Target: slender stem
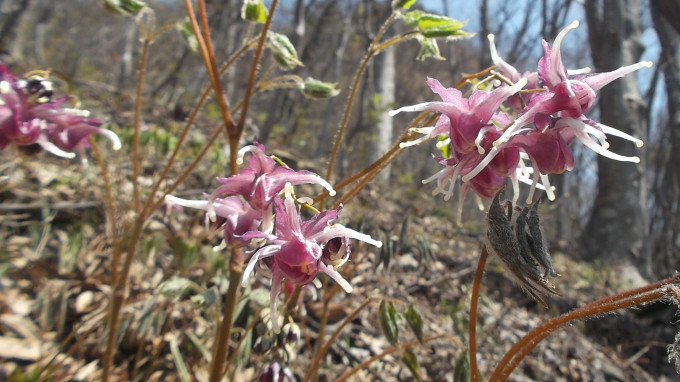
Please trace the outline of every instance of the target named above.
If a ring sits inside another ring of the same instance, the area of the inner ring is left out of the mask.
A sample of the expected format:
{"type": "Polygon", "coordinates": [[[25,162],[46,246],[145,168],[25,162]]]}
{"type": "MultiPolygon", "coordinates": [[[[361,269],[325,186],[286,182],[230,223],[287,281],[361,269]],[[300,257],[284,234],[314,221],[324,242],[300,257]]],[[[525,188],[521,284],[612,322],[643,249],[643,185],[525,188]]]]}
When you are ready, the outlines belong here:
{"type": "MultiPolygon", "coordinates": [[[[403,150],[400,146],[401,143],[409,140],[414,134],[410,129],[418,124],[430,113],[428,112],[423,112],[412,121],[393,146],[384,154],[370,165],[354,174],[333,185],[334,190],[338,191],[348,185],[365,176],[371,179],[385,167],[395,159],[403,150]]],[[[328,191],[325,191],[313,198],[315,203],[328,196],[328,191]]],[[[424,124],[426,125],[433,122],[437,115],[431,115],[424,124]]],[[[348,193],[356,194],[355,188],[348,193]]],[[[342,203],[347,202],[343,200],[342,203]]]]}
{"type": "Polygon", "coordinates": [[[379,51],[374,49],[380,39],[388,27],[396,17],[396,13],[393,12],[379,30],[369,46],[368,51],[355,74],[343,115],[342,120],[338,128],[330,155],[326,175],[326,179],[330,180],[337,154],[353,107],[353,103],[362,77],[368,63],[373,56],[373,55],[379,51]]]}
{"type": "Polygon", "coordinates": [[[208,70],[213,74],[211,78],[216,100],[221,111],[225,127],[230,141],[234,140],[238,141],[240,134],[236,128],[235,124],[231,115],[226,97],[223,90],[219,76],[213,47],[210,35],[210,28],[208,24],[207,13],[205,5],[205,0],[198,0],[198,8],[201,26],[201,33],[203,33],[207,54],[207,60],[204,56],[204,63],[208,70]]]}
{"type": "MultiPolygon", "coordinates": [[[[177,143],[153,187],[149,195],[156,195],[167,176],[178,155],[181,148],[198,114],[209,95],[213,87],[207,86],[203,91],[198,101],[189,115],[177,143]]],[[[220,77],[224,74],[229,67],[245,52],[252,46],[253,41],[249,41],[236,51],[225,63],[220,69],[219,73],[220,77]]],[[[156,209],[163,201],[164,196],[173,191],[171,190],[166,190],[164,195],[152,208],[150,204],[153,200],[148,198],[143,210],[147,215],[149,211],[156,209]]],[[[214,134],[206,144],[209,148],[218,136],[218,135],[214,134]]],[[[197,164],[201,157],[193,158],[197,164]]],[[[188,173],[185,168],[185,172],[188,176],[188,173]]],[[[179,182],[174,182],[174,184],[179,184],[179,182]]]]}
{"type": "MultiPolygon", "coordinates": [[[[373,362],[379,359],[381,359],[388,355],[396,352],[400,350],[415,346],[419,344],[419,340],[415,340],[396,346],[392,347],[381,353],[368,358],[358,365],[348,370],[335,380],[335,382],[343,382],[356,373],[360,370],[368,366],[373,362]]],[[[442,334],[434,336],[428,337],[423,339],[423,344],[434,340],[442,338],[448,336],[445,334],[442,334]]]]}
{"type": "Polygon", "coordinates": [[[224,311],[222,320],[217,329],[217,335],[213,350],[213,359],[211,360],[209,382],[217,382],[221,380],[227,355],[228,343],[231,333],[234,313],[234,309],[236,305],[237,296],[243,272],[244,253],[238,248],[232,248],[231,252],[230,262],[229,285],[225,299],[224,311]]]}
{"type": "Polygon", "coordinates": [[[240,348],[247,337],[249,332],[251,331],[254,326],[258,321],[261,311],[257,310],[253,315],[250,322],[248,324],[235,347],[234,350],[228,359],[224,369],[226,374],[238,354],[238,349],[240,348]]]}
{"type": "MultiPolygon", "coordinates": [[[[329,339],[324,344],[316,354],[311,366],[303,379],[303,382],[308,382],[318,368],[323,357],[327,353],[331,346],[340,334],[346,325],[350,323],[369,303],[377,301],[377,298],[370,298],[366,300],[349,315],[347,316],[329,339]]],[[[320,344],[323,340],[322,337],[317,338],[320,344]]]]}
{"type": "Polygon", "coordinates": [[[124,245],[128,245],[123,267],[118,282],[114,284],[111,293],[111,300],[109,306],[110,308],[108,316],[107,330],[106,349],[104,355],[102,370],[102,381],[108,382],[115,352],[115,341],[118,328],[118,319],[122,305],[125,299],[125,289],[132,261],[138,244],[140,239],[146,217],[141,215],[138,215],[131,230],[132,234],[129,244],[122,241],[115,243],[114,252],[123,250],[120,248],[124,245]]]}
{"type": "MultiPolygon", "coordinates": [[[[110,240],[109,242],[114,244],[118,242],[118,228],[116,224],[117,220],[115,210],[112,194],[111,184],[106,166],[97,144],[92,135],[89,138],[90,145],[98,167],[99,167],[104,184],[104,192],[105,212],[107,220],[107,234],[110,240]]],[[[120,256],[120,251],[113,250],[112,253],[112,284],[117,283],[118,273],[118,268],[120,256]]]]}
{"type": "Polygon", "coordinates": [[[267,36],[276,7],[278,3],[278,0],[273,0],[270,6],[268,16],[261,32],[259,41],[253,59],[245,91],[243,98],[244,102],[236,129],[239,135],[241,134],[244,128],[251,95],[255,81],[255,77],[257,73],[259,63],[267,36]]]}
{"type": "Polygon", "coordinates": [[[141,108],[143,87],[146,67],[148,60],[149,47],[151,42],[148,35],[143,39],[142,52],[140,59],[139,72],[136,89],[136,97],[134,111],[134,125],[132,148],[133,173],[132,178],[133,189],[134,207],[137,213],[141,213],[140,194],[138,180],[140,172],[139,138],[141,127],[141,108]]]}
{"type": "Polygon", "coordinates": [[[652,285],[634,290],[639,292],[631,295],[632,291],[628,291],[603,298],[571,312],[552,319],[529,332],[506,353],[495,369],[489,381],[504,381],[517,366],[533,349],[536,345],[553,332],[572,321],[638,305],[654,301],[664,297],[666,294],[665,285],[680,282],[680,274],[652,285]],[[651,290],[646,290],[653,286],[656,287],[651,290]]]}
{"type": "Polygon", "coordinates": [[[469,330],[468,341],[469,357],[471,377],[471,382],[477,382],[479,374],[476,357],[477,353],[476,342],[476,330],[478,307],[479,295],[484,269],[488,255],[486,245],[483,245],[481,253],[479,258],[476,272],[472,287],[472,292],[470,304],[469,321],[469,330]]]}

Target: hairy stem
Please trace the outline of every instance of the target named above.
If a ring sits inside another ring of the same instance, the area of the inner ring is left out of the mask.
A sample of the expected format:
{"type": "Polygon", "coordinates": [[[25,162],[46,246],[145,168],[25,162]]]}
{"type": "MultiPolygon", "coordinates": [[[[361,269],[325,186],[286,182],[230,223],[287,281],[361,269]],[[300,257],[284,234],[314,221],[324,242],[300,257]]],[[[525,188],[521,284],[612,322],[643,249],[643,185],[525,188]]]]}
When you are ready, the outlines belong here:
{"type": "Polygon", "coordinates": [[[506,353],[495,369],[489,381],[504,381],[527,355],[544,339],[554,331],[573,321],[639,305],[655,301],[664,297],[667,293],[665,286],[669,284],[680,282],[680,274],[649,286],[609,296],[550,320],[529,332],[506,353]]]}
{"type": "Polygon", "coordinates": [[[484,269],[488,255],[486,245],[484,245],[479,258],[476,272],[472,287],[469,318],[469,330],[468,341],[469,357],[471,377],[471,382],[477,382],[479,374],[476,356],[477,352],[476,343],[476,330],[478,307],[479,295],[484,269]]]}

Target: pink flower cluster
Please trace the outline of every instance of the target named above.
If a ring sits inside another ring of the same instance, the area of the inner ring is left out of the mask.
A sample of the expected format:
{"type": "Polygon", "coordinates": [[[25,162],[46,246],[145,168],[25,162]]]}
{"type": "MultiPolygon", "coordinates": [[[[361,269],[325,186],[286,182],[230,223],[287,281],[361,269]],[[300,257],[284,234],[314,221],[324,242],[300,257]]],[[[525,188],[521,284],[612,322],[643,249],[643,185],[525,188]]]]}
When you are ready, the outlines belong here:
{"type": "Polygon", "coordinates": [[[247,284],[251,275],[259,263],[269,270],[272,279],[271,300],[272,323],[274,331],[278,332],[278,323],[275,317],[276,301],[284,279],[295,285],[306,285],[312,282],[320,272],[328,275],[349,293],[353,289],[336,269],[351,258],[350,237],[379,247],[383,244],[370,237],[337,223],[342,207],[317,213],[306,221],[300,214],[300,207],[311,207],[306,198],[295,198],[292,186],[306,183],[322,185],[332,195],[336,194],[331,185],[318,175],[308,171],[296,171],[277,164],[275,160],[266,155],[263,145],[256,143],[239,150],[239,158],[250,152],[249,165],[240,172],[227,178],[216,178],[222,184],[204,201],[190,201],[166,195],[166,201],[172,204],[204,210],[215,227],[223,230],[225,244],[234,247],[254,247],[251,258],[244,272],[243,285],[247,284]]]}
{"type": "Polygon", "coordinates": [[[579,25],[574,21],[558,34],[552,47],[543,40],[544,56],[539,60],[537,72],[520,75],[518,71],[499,57],[490,34],[492,58],[504,78],[509,79],[512,84],[503,84],[491,91],[474,90],[467,99],[456,88],[445,88],[439,81],[429,78],[427,82],[433,92],[439,95],[443,101],[424,103],[391,111],[392,115],[405,111],[434,111],[442,114],[435,126],[416,129],[423,137],[401,145],[409,146],[437,137],[444,137],[443,143],[449,145],[450,156],[437,159],[445,168],[423,182],[438,181],[435,193],[444,193],[446,199],[450,198],[458,178],[462,181],[460,195],[461,202],[470,188],[481,198],[491,198],[503,186],[505,178],[511,178],[517,201],[520,181],[531,184],[530,203],[536,188],[544,189],[550,199],[555,199],[547,175],[573,169],[574,159],[569,144],[576,139],[599,154],[620,161],[639,162],[639,158],[622,156],[608,151],[607,134],[633,141],[640,148],[642,141],[616,129],[594,121],[586,115],[595,103],[597,91],[614,80],[644,67],[650,67],[652,62],[642,62],[605,73],[587,74],[587,70],[568,71],[563,64],[560,51],[562,41],[567,33],[579,25]],[[504,101],[510,106],[512,116],[499,108],[504,101]]]}
{"type": "Polygon", "coordinates": [[[88,118],[89,111],[65,107],[70,98],[68,95],[57,99],[52,99],[53,92],[51,82],[39,77],[30,77],[25,80],[16,76],[4,63],[0,62],[0,150],[10,145],[15,145],[21,148],[31,145],[37,144],[47,151],[62,157],[72,158],[77,153],[81,153],[89,144],[86,138],[93,133],[103,135],[113,142],[113,147],[117,150],[121,148],[121,143],[116,134],[109,130],[101,128],[102,122],[97,119],[88,118]]]}

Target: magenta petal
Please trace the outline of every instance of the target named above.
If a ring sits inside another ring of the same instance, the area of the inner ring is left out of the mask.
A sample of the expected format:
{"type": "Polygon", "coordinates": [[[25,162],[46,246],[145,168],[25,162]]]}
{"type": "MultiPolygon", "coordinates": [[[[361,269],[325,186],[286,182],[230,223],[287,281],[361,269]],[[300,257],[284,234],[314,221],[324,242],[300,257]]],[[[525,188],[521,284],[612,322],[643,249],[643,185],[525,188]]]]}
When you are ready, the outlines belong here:
{"type": "Polygon", "coordinates": [[[318,273],[318,262],[321,256],[322,249],[316,244],[308,241],[302,241],[298,239],[293,239],[282,245],[280,251],[274,255],[274,260],[277,268],[284,276],[289,281],[298,285],[304,285],[309,283],[315,278],[318,273]]]}

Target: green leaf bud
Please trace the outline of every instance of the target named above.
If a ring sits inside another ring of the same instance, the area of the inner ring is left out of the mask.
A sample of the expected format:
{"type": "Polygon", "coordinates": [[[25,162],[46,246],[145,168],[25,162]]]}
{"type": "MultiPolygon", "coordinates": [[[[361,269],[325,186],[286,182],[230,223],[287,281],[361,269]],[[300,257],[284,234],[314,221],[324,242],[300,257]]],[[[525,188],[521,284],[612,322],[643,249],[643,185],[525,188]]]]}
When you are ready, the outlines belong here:
{"type": "Polygon", "coordinates": [[[333,83],[323,82],[310,77],[307,77],[304,82],[301,89],[302,93],[307,97],[313,99],[320,99],[332,97],[338,95],[341,91],[338,89],[336,89],[337,83],[333,83]]]}
{"type": "Polygon", "coordinates": [[[273,32],[270,32],[268,36],[268,46],[271,51],[276,62],[284,69],[291,69],[297,66],[303,66],[302,62],[299,61],[295,48],[286,35],[273,32]]]}

